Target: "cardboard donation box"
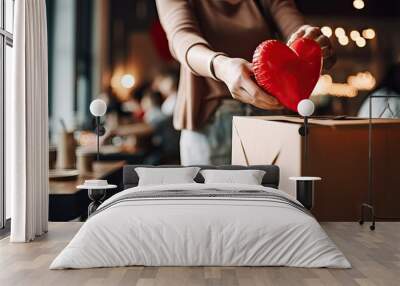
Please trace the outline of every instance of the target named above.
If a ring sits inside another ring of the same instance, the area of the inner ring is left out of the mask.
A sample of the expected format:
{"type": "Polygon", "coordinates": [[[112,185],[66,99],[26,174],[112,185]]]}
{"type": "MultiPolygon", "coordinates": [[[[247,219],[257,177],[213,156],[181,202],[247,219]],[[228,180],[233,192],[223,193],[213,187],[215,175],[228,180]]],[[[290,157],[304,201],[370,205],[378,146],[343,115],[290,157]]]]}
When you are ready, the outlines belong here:
{"type": "MultiPolygon", "coordinates": [[[[315,176],[322,177],[322,181],[316,183],[314,205],[312,212],[320,221],[354,221],[360,219],[361,204],[367,201],[368,193],[368,119],[345,119],[341,120],[325,119],[309,119],[308,147],[308,154],[306,159],[304,153],[304,137],[300,136],[299,129],[303,123],[302,118],[287,116],[267,116],[263,117],[234,117],[233,121],[232,154],[232,164],[246,165],[263,164],[274,164],[280,166],[280,189],[295,196],[295,183],[288,178],[292,176],[315,176]]],[[[373,176],[372,196],[377,218],[400,218],[400,120],[390,119],[373,119],[372,124],[372,172],[373,176]]]]}

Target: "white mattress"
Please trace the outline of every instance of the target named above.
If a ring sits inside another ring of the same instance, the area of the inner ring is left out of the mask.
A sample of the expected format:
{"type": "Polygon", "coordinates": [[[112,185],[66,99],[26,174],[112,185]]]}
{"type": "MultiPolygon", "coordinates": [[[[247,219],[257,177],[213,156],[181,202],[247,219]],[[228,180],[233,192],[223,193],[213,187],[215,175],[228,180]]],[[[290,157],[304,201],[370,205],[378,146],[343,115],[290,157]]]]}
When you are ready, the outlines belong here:
{"type": "Polygon", "coordinates": [[[213,188],[220,190],[258,190],[284,197],[289,197],[281,191],[260,186],[219,184],[181,184],[175,185],[138,187],[126,190],[109,199],[100,206],[100,212],[89,218],[69,244],[51,264],[50,269],[104,267],[136,265],[155,266],[279,266],[349,268],[350,264],[344,256],[312,216],[291,205],[272,200],[266,200],[254,198],[237,198],[233,197],[219,198],[210,197],[158,198],[127,200],[115,203],[120,198],[136,192],[172,190],[201,190],[213,188]]]}

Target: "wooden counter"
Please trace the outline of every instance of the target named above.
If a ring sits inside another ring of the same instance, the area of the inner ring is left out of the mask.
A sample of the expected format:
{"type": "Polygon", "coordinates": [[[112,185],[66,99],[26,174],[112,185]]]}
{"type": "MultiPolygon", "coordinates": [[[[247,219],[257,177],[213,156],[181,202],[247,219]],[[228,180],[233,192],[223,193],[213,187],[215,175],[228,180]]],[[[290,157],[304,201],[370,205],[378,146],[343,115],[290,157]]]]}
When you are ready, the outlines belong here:
{"type": "MultiPolygon", "coordinates": [[[[115,184],[121,187],[122,181],[122,169],[125,164],[125,161],[107,161],[103,162],[95,162],[93,166],[93,172],[82,175],[75,179],[69,180],[50,180],[49,183],[50,188],[49,193],[49,221],[69,221],[77,219],[84,220],[87,215],[87,207],[90,202],[86,190],[80,190],[75,187],[81,184],[86,180],[91,179],[106,179],[111,184],[115,184]]],[[[110,195],[121,190],[122,190],[122,187],[114,191],[110,195]]]]}
{"type": "Polygon", "coordinates": [[[113,162],[94,162],[93,167],[93,172],[82,175],[75,179],[71,180],[49,180],[50,189],[49,191],[50,195],[61,194],[75,194],[81,190],[76,189],[76,186],[83,184],[85,180],[94,179],[102,179],[107,177],[107,175],[111,174],[120,169],[125,165],[125,161],[117,161],[113,162]]]}
{"type": "MultiPolygon", "coordinates": [[[[319,221],[355,221],[360,220],[361,204],[367,201],[368,193],[368,138],[368,119],[343,119],[335,120],[327,118],[309,118],[308,152],[306,158],[304,137],[299,135],[299,129],[303,123],[303,118],[283,116],[244,117],[234,117],[233,122],[232,155],[232,164],[246,165],[273,164],[280,166],[280,189],[291,195],[295,195],[296,184],[288,178],[295,176],[315,176],[322,177],[322,181],[315,184],[315,198],[312,212],[319,221]]],[[[399,189],[400,183],[399,169],[400,155],[400,119],[372,119],[372,196],[377,218],[394,220],[400,218],[400,193],[399,189]]]]}

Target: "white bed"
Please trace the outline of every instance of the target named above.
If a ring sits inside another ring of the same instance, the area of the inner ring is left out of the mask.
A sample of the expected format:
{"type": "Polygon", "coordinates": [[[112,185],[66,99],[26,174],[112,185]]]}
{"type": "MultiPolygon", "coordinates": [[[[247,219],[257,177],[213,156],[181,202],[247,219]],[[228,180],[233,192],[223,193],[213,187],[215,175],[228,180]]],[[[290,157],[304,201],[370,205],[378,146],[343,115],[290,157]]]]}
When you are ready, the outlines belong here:
{"type": "Polygon", "coordinates": [[[206,184],[193,183],[151,186],[141,186],[128,189],[110,198],[101,205],[96,214],[89,218],[73,239],[51,264],[50,269],[108,267],[135,265],[158,266],[276,266],[350,268],[350,263],[327,235],[316,220],[300,204],[281,191],[271,188],[261,186],[232,184],[206,184]],[[200,196],[191,196],[195,193],[200,196]]]}

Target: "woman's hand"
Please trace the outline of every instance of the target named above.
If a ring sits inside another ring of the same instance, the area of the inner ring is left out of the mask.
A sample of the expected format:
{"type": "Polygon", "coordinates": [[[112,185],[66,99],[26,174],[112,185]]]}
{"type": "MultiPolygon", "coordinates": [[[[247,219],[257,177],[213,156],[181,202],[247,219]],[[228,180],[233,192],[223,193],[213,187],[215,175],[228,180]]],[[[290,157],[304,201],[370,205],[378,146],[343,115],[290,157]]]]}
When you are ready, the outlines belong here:
{"type": "Polygon", "coordinates": [[[303,25],[294,33],[290,37],[287,43],[289,45],[299,38],[307,38],[312,39],[319,43],[321,47],[323,56],[323,65],[324,69],[329,69],[335,64],[336,60],[336,55],[333,49],[329,38],[323,35],[318,27],[314,27],[309,25],[303,25]]]}
{"type": "Polygon", "coordinates": [[[223,55],[220,55],[215,58],[213,63],[216,76],[226,84],[233,98],[242,102],[250,104],[262,109],[273,110],[282,109],[283,107],[276,98],[266,93],[255,83],[251,77],[253,73],[251,64],[246,60],[238,58],[230,58],[223,55]]]}

